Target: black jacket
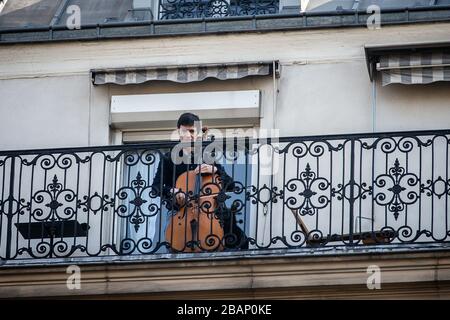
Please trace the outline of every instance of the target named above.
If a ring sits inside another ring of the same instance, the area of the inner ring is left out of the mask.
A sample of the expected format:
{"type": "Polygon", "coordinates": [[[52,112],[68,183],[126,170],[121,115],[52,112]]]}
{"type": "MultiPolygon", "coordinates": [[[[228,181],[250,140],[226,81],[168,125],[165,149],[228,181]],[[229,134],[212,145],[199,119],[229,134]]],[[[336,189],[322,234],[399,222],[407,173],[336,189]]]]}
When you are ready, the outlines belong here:
{"type": "MultiPolygon", "coordinates": [[[[168,153],[161,156],[161,159],[155,176],[152,185],[152,190],[162,197],[162,202],[169,211],[180,210],[170,190],[174,187],[179,176],[189,170],[194,170],[198,165],[192,162],[189,164],[181,164],[175,165],[172,160],[170,153],[168,153]]],[[[230,209],[226,207],[224,203],[219,203],[219,206],[217,214],[221,221],[225,235],[225,247],[231,249],[247,249],[248,245],[245,233],[238,227],[234,214],[230,209]]],[[[233,192],[235,185],[233,179],[228,175],[220,164],[215,164],[217,172],[221,179],[221,189],[225,192],[233,192]]]]}

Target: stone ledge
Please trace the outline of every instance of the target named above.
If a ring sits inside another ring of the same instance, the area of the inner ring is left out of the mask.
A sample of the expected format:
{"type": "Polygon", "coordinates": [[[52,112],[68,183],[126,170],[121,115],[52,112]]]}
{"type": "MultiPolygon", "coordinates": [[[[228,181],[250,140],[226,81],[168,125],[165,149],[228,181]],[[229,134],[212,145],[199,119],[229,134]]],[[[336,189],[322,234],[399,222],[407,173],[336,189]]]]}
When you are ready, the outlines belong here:
{"type": "MultiPolygon", "coordinates": [[[[263,299],[305,300],[318,299],[393,299],[435,299],[450,300],[450,282],[427,282],[423,283],[391,284],[382,285],[381,290],[368,290],[366,286],[357,285],[341,286],[295,287],[287,288],[259,289],[221,290],[208,291],[174,292],[170,292],[139,294],[99,295],[83,296],[83,299],[110,300],[118,299],[123,300],[129,299],[140,300],[186,300],[209,299],[215,300],[252,299],[260,300],[263,299]]],[[[64,297],[64,299],[78,298],[74,296],[70,297],[64,297]]]]}
{"type": "Polygon", "coordinates": [[[395,296],[397,291],[413,294],[414,286],[419,286],[422,293],[428,296],[449,297],[450,269],[450,252],[427,252],[421,253],[370,254],[355,256],[263,258],[198,261],[181,261],[151,262],[115,265],[89,265],[81,266],[81,290],[68,290],[66,286],[67,275],[66,267],[42,266],[0,269],[0,298],[31,297],[147,296],[149,298],[172,296],[188,296],[193,292],[197,298],[220,296],[238,297],[243,295],[247,297],[274,296],[288,296],[296,292],[300,298],[313,289],[317,298],[328,292],[327,297],[345,295],[342,289],[347,288],[353,292],[352,297],[367,296],[367,266],[372,265],[380,266],[382,287],[393,288],[390,294],[395,296]]]}
{"type": "MultiPolygon", "coordinates": [[[[218,18],[166,20],[158,20],[135,24],[127,23],[82,26],[81,30],[69,30],[59,27],[52,29],[48,28],[32,28],[4,29],[0,30],[0,44],[33,43],[84,40],[92,41],[125,38],[130,38],[179,36],[209,34],[221,34],[233,32],[264,32],[314,29],[319,28],[332,28],[353,27],[366,28],[369,15],[365,12],[356,12],[352,11],[329,14],[320,13],[306,14],[280,14],[218,18]]],[[[437,8],[418,8],[411,10],[400,9],[383,11],[381,20],[382,26],[421,23],[432,23],[441,22],[448,23],[450,19],[450,6],[442,6],[437,8]]]]}

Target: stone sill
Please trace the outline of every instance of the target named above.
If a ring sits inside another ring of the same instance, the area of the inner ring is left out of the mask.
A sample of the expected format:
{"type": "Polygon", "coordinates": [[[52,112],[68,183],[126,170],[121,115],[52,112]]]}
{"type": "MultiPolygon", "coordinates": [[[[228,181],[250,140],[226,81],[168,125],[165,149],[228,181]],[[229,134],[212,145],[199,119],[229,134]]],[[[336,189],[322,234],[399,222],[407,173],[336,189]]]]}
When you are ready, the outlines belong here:
{"type": "Polygon", "coordinates": [[[372,296],[383,297],[383,289],[386,297],[404,297],[411,295],[421,297],[450,298],[450,251],[434,251],[436,252],[392,253],[328,256],[296,256],[217,260],[148,262],[105,265],[81,265],[81,290],[69,290],[66,285],[69,274],[66,273],[66,266],[41,266],[0,269],[0,298],[84,297],[175,298],[265,298],[308,297],[312,298],[329,297],[350,297],[354,298],[372,296]],[[381,290],[368,290],[366,285],[368,276],[367,268],[372,265],[378,266],[381,271],[381,290]]]}

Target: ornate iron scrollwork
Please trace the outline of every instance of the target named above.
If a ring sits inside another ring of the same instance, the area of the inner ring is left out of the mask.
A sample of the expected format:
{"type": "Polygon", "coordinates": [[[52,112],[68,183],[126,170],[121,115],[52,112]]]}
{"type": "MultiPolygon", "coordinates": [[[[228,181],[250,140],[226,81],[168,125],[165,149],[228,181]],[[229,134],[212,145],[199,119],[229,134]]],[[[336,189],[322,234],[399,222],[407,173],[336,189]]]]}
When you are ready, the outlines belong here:
{"type": "Polygon", "coordinates": [[[197,18],[221,18],[231,16],[258,15],[269,14],[276,14],[279,10],[279,0],[194,0],[165,0],[160,2],[159,9],[159,19],[163,20],[197,18]]]}

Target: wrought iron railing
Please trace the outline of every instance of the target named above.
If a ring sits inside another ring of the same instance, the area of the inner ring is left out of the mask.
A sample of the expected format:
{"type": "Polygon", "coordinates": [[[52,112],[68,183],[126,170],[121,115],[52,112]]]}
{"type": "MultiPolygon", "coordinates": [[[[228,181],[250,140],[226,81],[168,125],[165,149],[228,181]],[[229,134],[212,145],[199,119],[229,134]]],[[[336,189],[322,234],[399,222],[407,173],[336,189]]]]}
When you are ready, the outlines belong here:
{"type": "MultiPolygon", "coordinates": [[[[166,195],[168,180],[155,180],[160,162],[171,156],[170,151],[180,147],[176,142],[161,142],[145,144],[85,148],[0,152],[0,256],[2,260],[29,260],[48,258],[149,255],[153,257],[170,252],[218,251],[223,252],[253,252],[264,249],[306,249],[310,252],[324,248],[367,248],[373,246],[400,248],[412,245],[442,247],[450,238],[448,201],[450,196],[449,161],[450,131],[438,131],[283,138],[266,140],[250,139],[207,142],[203,146],[221,167],[221,179],[216,184],[222,188],[209,203],[200,206],[198,213],[219,219],[224,235],[211,234],[209,239],[200,240],[192,234],[185,234],[186,248],[176,251],[166,233],[170,222],[192,223],[169,213],[176,200],[170,192],[166,195]],[[211,211],[209,205],[213,203],[219,209],[211,211]]],[[[180,172],[172,172],[168,173],[174,181],[180,172]]],[[[195,201],[195,195],[191,193],[184,196],[195,201]]],[[[188,166],[180,163],[173,170],[188,166]]]]}
{"type": "Polygon", "coordinates": [[[232,16],[248,16],[268,14],[277,14],[279,11],[279,0],[195,0],[161,0],[159,6],[159,20],[174,19],[199,18],[218,18],[232,16]]]}

